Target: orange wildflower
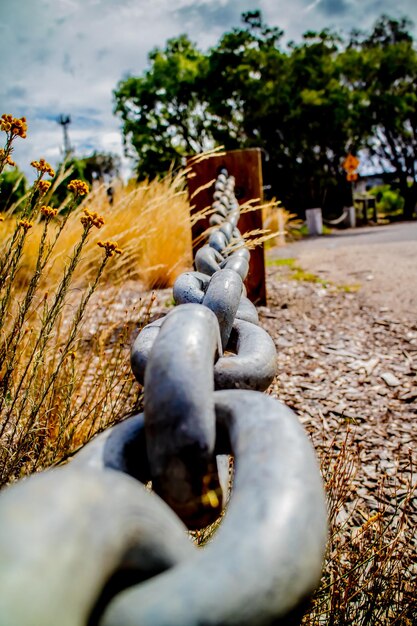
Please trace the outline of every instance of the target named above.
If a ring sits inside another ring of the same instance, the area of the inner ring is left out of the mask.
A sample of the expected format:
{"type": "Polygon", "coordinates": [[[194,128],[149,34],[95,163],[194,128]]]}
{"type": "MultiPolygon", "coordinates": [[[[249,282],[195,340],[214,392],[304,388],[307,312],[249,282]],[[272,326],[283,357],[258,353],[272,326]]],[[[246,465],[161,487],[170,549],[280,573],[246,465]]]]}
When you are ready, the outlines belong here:
{"type": "Polygon", "coordinates": [[[74,179],[68,184],[67,189],[72,192],[75,196],[83,196],[87,194],[89,190],[88,185],[84,182],[78,179],[74,179]]]}
{"type": "Polygon", "coordinates": [[[104,223],[104,218],[95,212],[91,212],[87,209],[83,209],[84,214],[81,218],[81,222],[85,229],[94,226],[99,229],[104,223]]]}
{"type": "Polygon", "coordinates": [[[121,250],[116,242],[108,241],[102,242],[104,241],[100,241],[96,244],[100,247],[104,249],[106,257],[111,257],[115,254],[122,254],[122,250],[121,250]]]}

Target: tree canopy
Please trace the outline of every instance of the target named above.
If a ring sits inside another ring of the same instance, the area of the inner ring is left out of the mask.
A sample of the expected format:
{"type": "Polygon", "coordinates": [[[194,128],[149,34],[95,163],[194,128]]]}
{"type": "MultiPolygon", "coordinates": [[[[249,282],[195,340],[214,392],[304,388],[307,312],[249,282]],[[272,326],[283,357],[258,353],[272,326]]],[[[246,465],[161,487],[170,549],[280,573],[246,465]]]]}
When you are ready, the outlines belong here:
{"type": "Polygon", "coordinates": [[[177,160],[181,156],[203,150],[206,146],[205,142],[210,138],[210,123],[206,114],[206,104],[204,100],[204,78],[206,73],[207,59],[191,42],[186,35],[169,40],[164,50],[156,48],[148,55],[152,67],[140,77],[130,77],[120,83],[115,93],[116,103],[115,111],[120,115],[123,121],[123,135],[128,142],[133,153],[138,157],[140,177],[153,176],[168,170],[172,162],[177,160]]]}
{"type": "Polygon", "coordinates": [[[357,33],[343,56],[346,79],[354,90],[358,108],[357,122],[361,145],[380,168],[388,168],[393,171],[398,179],[401,193],[405,201],[405,215],[411,217],[417,200],[416,170],[417,160],[417,55],[413,44],[413,40],[408,31],[412,24],[406,19],[398,21],[383,16],[377,22],[372,33],[368,36],[357,37],[357,33]]]}
{"type": "Polygon", "coordinates": [[[127,152],[136,159],[138,178],[163,174],[184,156],[218,145],[224,145],[226,149],[261,147],[268,158],[269,181],[273,192],[289,207],[300,211],[313,206],[338,208],[348,201],[349,188],[341,165],[347,153],[361,151],[376,167],[395,172],[406,201],[405,211],[411,211],[417,200],[416,168],[417,154],[417,54],[411,34],[411,23],[406,19],[396,20],[383,15],[368,33],[354,32],[345,39],[328,30],[306,33],[301,42],[282,45],[283,30],[265,24],[259,11],[242,14],[242,24],[223,35],[213,48],[203,53],[186,35],[169,40],[164,49],[156,48],[149,54],[149,67],[141,76],[122,79],[115,91],[115,112],[121,117],[123,135],[127,152]]]}

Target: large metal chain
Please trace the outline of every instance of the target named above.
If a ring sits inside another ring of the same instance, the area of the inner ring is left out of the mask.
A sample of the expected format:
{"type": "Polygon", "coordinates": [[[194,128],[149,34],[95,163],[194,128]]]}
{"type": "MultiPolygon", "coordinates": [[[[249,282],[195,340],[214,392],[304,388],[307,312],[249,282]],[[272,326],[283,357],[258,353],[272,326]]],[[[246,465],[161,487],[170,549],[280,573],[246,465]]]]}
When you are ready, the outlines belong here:
{"type": "Polygon", "coordinates": [[[264,393],[276,374],[276,354],[273,340],[259,325],[256,309],[246,296],[243,282],[249,270],[249,252],[237,227],[240,211],[234,192],[234,178],[223,169],[216,180],[209,242],[196,253],[196,271],[181,274],[173,288],[176,307],[163,318],[144,327],[132,347],[131,362],[136,379],[145,387],[144,413],[132,417],[96,437],[67,466],[34,476],[6,490],[0,497],[0,626],[93,626],[168,626],[298,624],[303,604],[314,589],[320,577],[326,534],[326,517],[322,484],[313,449],[294,412],[264,393]],[[218,518],[225,504],[229,477],[224,455],[234,456],[234,479],[225,517],[208,546],[197,549],[187,537],[186,528],[199,529],[218,518]],[[153,493],[143,485],[152,480],[153,493]]]}

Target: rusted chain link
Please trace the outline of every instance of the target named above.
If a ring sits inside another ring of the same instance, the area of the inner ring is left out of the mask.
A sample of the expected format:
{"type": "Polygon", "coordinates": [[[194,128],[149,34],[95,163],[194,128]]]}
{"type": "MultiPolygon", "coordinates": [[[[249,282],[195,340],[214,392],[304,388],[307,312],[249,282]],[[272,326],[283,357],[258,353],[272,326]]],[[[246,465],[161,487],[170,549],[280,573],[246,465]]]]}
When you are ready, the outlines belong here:
{"type": "Polygon", "coordinates": [[[259,392],[267,388],[276,374],[276,351],[271,337],[259,326],[256,308],[247,298],[243,283],[249,270],[249,253],[237,227],[240,211],[234,192],[234,179],[223,169],[216,180],[208,243],[196,253],[196,272],[186,272],[177,279],[173,291],[176,307],[163,318],[146,326],[137,337],[131,352],[132,371],[145,389],[144,414],[133,416],[93,439],[67,466],[34,476],[6,490],[0,497],[0,626],[198,626],[292,624],[299,621],[304,600],[310,595],[319,580],[326,535],[326,519],[323,490],[314,452],[295,414],[276,400],[259,392]],[[198,550],[188,539],[185,528],[200,528],[218,519],[224,505],[229,476],[223,455],[234,455],[233,487],[224,520],[207,547],[198,550]],[[151,480],[154,494],[143,486],[151,480]]]}

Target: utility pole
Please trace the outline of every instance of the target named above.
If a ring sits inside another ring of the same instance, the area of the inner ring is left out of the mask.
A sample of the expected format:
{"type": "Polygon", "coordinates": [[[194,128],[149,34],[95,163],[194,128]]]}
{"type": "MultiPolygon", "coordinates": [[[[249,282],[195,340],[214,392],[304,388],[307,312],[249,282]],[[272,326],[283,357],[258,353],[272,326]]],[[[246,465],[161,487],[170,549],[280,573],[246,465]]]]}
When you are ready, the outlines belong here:
{"type": "Polygon", "coordinates": [[[72,150],[70,143],[68,131],[68,126],[71,122],[71,119],[69,115],[65,115],[61,114],[58,119],[58,123],[62,126],[63,130],[64,140],[64,157],[67,158],[71,154],[72,150]]]}

